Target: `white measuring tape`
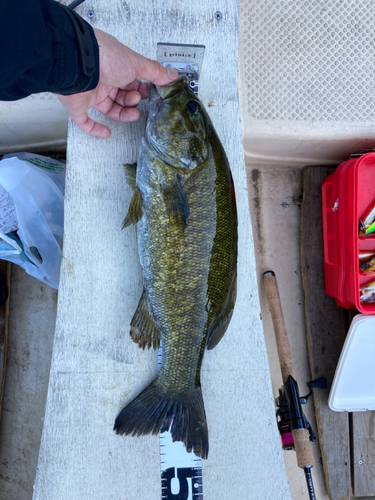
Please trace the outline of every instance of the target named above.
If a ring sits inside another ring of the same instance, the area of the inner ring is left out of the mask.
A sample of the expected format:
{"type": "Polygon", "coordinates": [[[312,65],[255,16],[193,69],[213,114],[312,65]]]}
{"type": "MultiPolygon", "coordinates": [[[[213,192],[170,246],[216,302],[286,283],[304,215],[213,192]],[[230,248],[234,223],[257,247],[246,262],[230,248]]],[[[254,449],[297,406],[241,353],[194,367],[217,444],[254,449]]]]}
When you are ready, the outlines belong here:
{"type": "MultiPolygon", "coordinates": [[[[201,458],[196,456],[193,452],[188,453],[182,442],[173,442],[169,431],[160,434],[161,478],[162,496],[162,500],[203,500],[202,472],[202,465],[201,458]]],[[[198,80],[200,75],[205,49],[204,45],[169,44],[165,43],[157,43],[157,60],[164,66],[176,68],[179,72],[180,76],[185,76],[194,92],[198,95],[198,80]]],[[[160,348],[158,352],[158,366],[160,370],[162,359],[162,348],[160,343],[160,348]]]]}
{"type": "MultiPolygon", "coordinates": [[[[162,500],[203,500],[202,471],[202,467],[201,458],[196,456],[193,452],[188,453],[182,442],[173,442],[170,431],[160,433],[161,480],[162,500]]],[[[158,366],[160,370],[162,359],[162,346],[158,352],[158,366]]]]}

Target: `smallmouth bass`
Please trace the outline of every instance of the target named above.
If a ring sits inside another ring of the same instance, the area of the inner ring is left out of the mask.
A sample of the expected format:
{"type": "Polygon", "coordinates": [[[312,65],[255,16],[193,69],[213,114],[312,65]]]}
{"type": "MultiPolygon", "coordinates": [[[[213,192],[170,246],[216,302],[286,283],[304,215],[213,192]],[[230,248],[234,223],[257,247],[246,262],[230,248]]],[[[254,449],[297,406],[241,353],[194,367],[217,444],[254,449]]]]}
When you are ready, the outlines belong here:
{"type": "Polygon", "coordinates": [[[144,283],[143,293],[131,323],[130,334],[139,347],[158,348],[162,339],[162,366],[155,380],[121,411],[115,422],[114,430],[119,434],[142,435],[170,430],[173,441],[182,441],[188,451],[206,459],[208,455],[208,431],[200,381],[200,372],[205,349],[213,349],[222,338],[232,317],[236,296],[237,274],[237,217],[234,186],[227,157],[205,109],[184,78],[162,87],[149,86],[149,115],[137,165],[126,166],[128,181],[135,189],[123,227],[137,223],[138,248],[144,283]]]}

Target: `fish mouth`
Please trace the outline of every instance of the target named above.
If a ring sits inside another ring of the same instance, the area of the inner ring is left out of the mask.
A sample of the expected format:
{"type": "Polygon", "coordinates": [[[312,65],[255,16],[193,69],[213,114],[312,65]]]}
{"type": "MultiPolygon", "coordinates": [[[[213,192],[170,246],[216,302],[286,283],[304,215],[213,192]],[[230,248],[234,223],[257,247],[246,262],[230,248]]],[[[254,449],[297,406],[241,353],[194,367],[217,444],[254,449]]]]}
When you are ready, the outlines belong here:
{"type": "Polygon", "coordinates": [[[170,98],[179,93],[184,86],[187,86],[187,81],[185,77],[184,77],[165,85],[161,86],[156,86],[150,82],[148,90],[150,102],[154,102],[160,100],[165,100],[170,98]]]}
{"type": "Polygon", "coordinates": [[[187,83],[186,78],[180,78],[180,79],[163,86],[156,86],[150,82],[148,87],[149,99],[149,110],[144,139],[149,148],[153,150],[159,158],[172,167],[180,169],[184,172],[192,166],[179,159],[172,157],[165,151],[159,147],[158,139],[155,135],[155,126],[161,111],[164,106],[164,101],[180,92],[187,83]]]}
{"type": "Polygon", "coordinates": [[[156,86],[152,83],[150,82],[148,85],[148,91],[150,104],[156,101],[161,100],[161,97],[158,91],[156,86]]]}
{"type": "Polygon", "coordinates": [[[164,101],[170,98],[180,92],[185,85],[187,88],[187,82],[186,78],[182,78],[163,86],[156,86],[150,82],[148,86],[149,102],[149,108],[148,119],[147,123],[146,130],[150,131],[155,121],[156,117],[161,108],[164,101]]]}
{"type": "Polygon", "coordinates": [[[156,87],[153,83],[149,83],[148,87],[149,101],[149,106],[147,123],[146,130],[150,130],[155,122],[155,118],[157,114],[161,107],[163,101],[156,87]]]}

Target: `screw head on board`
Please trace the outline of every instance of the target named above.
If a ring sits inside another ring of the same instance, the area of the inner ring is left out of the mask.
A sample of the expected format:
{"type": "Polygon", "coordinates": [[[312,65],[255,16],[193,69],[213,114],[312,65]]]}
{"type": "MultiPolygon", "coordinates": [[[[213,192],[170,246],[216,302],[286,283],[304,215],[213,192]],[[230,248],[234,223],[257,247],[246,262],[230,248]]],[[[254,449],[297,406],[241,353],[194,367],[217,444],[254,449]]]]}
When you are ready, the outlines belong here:
{"type": "Polygon", "coordinates": [[[87,14],[89,18],[93,18],[95,15],[95,14],[93,10],[89,10],[87,14]]]}
{"type": "Polygon", "coordinates": [[[223,17],[221,12],[217,11],[215,14],[215,19],[217,20],[221,20],[222,18],[223,17]]]}

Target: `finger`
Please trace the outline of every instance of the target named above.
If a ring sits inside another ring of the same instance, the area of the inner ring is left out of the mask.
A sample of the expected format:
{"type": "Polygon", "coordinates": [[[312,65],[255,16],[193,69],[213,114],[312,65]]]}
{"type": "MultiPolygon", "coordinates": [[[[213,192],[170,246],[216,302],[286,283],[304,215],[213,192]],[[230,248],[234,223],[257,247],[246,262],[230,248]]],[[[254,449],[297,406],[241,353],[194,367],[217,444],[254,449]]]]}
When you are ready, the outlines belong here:
{"type": "Polygon", "coordinates": [[[120,88],[123,90],[129,91],[133,90],[137,91],[141,94],[141,98],[144,99],[148,97],[148,82],[142,82],[137,79],[135,80],[129,84],[120,88]]]}
{"type": "MultiPolygon", "coordinates": [[[[116,88],[112,88],[108,95],[110,100],[125,107],[133,107],[137,106],[142,98],[140,92],[136,91],[127,91],[116,88]]],[[[108,105],[110,108],[111,103],[107,100],[108,105]]],[[[98,102],[97,105],[101,104],[101,102],[98,102]]]]}
{"type": "Polygon", "coordinates": [[[154,60],[149,59],[142,56],[137,57],[137,70],[136,74],[137,78],[146,80],[155,84],[156,85],[165,85],[175,80],[179,77],[177,70],[172,68],[164,68],[161,64],[154,60]]]}
{"type": "Polygon", "coordinates": [[[132,107],[124,107],[114,102],[108,97],[94,108],[96,108],[99,111],[105,115],[115,120],[123,122],[130,122],[135,121],[139,119],[141,115],[140,111],[136,108],[132,107]]]}
{"type": "Polygon", "coordinates": [[[120,121],[127,121],[127,118],[133,119],[137,119],[141,114],[131,112],[129,113],[123,111],[126,109],[131,109],[135,107],[139,102],[141,98],[140,93],[133,91],[129,93],[125,91],[118,91],[117,89],[113,89],[108,96],[96,105],[95,108],[105,115],[120,121]]]}
{"type": "Polygon", "coordinates": [[[107,138],[112,134],[109,128],[103,125],[96,122],[90,118],[86,114],[75,117],[71,117],[74,123],[84,131],[91,135],[98,137],[107,138]]]}
{"type": "Polygon", "coordinates": [[[144,99],[149,97],[148,88],[148,84],[147,82],[143,82],[139,88],[138,91],[141,95],[141,98],[144,99]]]}
{"type": "Polygon", "coordinates": [[[138,105],[141,100],[141,96],[140,92],[136,91],[132,91],[128,92],[127,91],[119,90],[115,95],[113,98],[110,94],[109,96],[114,102],[124,107],[134,107],[138,105]]]}
{"type": "Polygon", "coordinates": [[[127,84],[120,88],[123,90],[126,90],[131,91],[129,90],[134,90],[138,91],[139,87],[143,84],[142,83],[139,79],[136,79],[130,83],[127,84]]]}

